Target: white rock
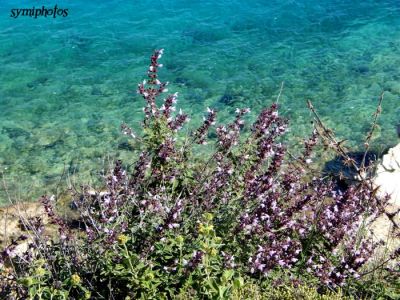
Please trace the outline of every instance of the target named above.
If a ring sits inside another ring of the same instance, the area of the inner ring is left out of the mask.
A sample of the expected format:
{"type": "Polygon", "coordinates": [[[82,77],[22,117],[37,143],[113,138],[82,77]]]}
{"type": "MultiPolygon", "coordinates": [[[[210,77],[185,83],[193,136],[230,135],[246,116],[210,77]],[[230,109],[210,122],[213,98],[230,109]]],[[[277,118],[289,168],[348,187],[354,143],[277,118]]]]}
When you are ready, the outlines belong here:
{"type": "Polygon", "coordinates": [[[379,188],[377,195],[382,198],[390,194],[390,199],[385,208],[385,214],[379,216],[370,224],[369,229],[372,236],[375,241],[383,242],[384,246],[380,250],[381,254],[383,252],[389,253],[400,247],[400,239],[395,235],[399,234],[400,222],[400,143],[395,147],[390,149],[388,153],[384,155],[381,163],[377,167],[376,174],[374,180],[374,186],[379,188]]]}
{"type": "Polygon", "coordinates": [[[376,177],[374,181],[375,186],[379,186],[378,195],[381,197],[388,193],[391,197],[389,203],[400,207],[400,143],[397,146],[389,150],[388,154],[384,155],[382,163],[378,165],[376,173],[376,177]]]}

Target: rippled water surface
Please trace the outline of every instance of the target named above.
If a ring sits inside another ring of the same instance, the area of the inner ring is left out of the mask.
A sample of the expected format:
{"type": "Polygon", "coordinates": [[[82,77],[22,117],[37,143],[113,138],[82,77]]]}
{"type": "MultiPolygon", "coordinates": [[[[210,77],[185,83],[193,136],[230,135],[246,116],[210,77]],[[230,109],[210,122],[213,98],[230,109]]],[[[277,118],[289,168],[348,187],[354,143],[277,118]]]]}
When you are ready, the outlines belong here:
{"type": "MultiPolygon", "coordinates": [[[[53,191],[59,182],[61,174],[89,174],[90,170],[99,170],[108,157],[119,157],[127,161],[132,155],[126,140],[119,132],[119,125],[123,120],[138,129],[143,101],[135,95],[136,84],[144,77],[150,53],[156,48],[165,48],[161,78],[170,81],[170,91],[180,91],[180,106],[192,116],[192,126],[201,120],[202,113],[207,106],[217,108],[222,120],[229,119],[236,107],[250,107],[255,114],[276,99],[282,80],[285,86],[280,101],[282,114],[290,118],[292,126],[290,137],[293,141],[309,132],[311,116],[305,105],[306,99],[311,99],[328,125],[334,127],[340,136],[350,140],[353,146],[359,144],[368,127],[380,93],[386,90],[376,143],[384,147],[397,143],[395,127],[400,121],[400,2],[396,0],[328,0],[176,1],[81,1],[20,1],[12,0],[0,2],[0,166],[10,193],[25,199],[33,199],[42,193],[53,191]],[[51,7],[56,4],[61,8],[68,8],[69,16],[53,18],[10,17],[11,8],[51,7]]],[[[0,202],[6,202],[4,190],[0,195],[0,202]]]]}

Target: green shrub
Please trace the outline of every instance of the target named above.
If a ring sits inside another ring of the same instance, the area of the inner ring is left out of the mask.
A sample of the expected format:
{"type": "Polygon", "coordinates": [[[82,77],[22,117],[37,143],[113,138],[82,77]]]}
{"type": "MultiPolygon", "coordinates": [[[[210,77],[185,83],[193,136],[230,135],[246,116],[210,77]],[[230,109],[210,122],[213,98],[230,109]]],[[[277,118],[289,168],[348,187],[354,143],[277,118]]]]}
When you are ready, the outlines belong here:
{"type": "MultiPolygon", "coordinates": [[[[139,136],[125,124],[121,125],[123,132],[141,144],[142,152],[133,166],[125,166],[118,160],[105,181],[104,191],[93,191],[85,187],[80,191],[75,191],[73,204],[79,213],[80,232],[72,230],[54,211],[51,198],[45,196],[41,199],[49,217],[59,227],[59,236],[52,240],[44,237],[42,220],[37,218],[28,223],[33,233],[28,250],[19,255],[15,255],[16,240],[4,250],[0,287],[1,298],[36,299],[279,299],[340,299],[343,293],[350,293],[356,298],[385,295],[380,287],[376,289],[366,284],[364,270],[377,244],[359,234],[359,228],[365,217],[378,213],[384,201],[376,198],[376,192],[366,179],[343,190],[338,189],[334,181],[324,176],[310,176],[310,159],[321,132],[316,129],[305,143],[303,155],[295,159],[288,159],[281,137],[287,129],[287,121],[279,115],[276,102],[264,110],[246,133],[244,119],[249,109],[237,109],[235,118],[231,124],[216,126],[216,140],[213,153],[199,161],[194,159],[193,151],[207,142],[209,133],[216,121],[216,111],[209,109],[202,125],[189,136],[183,137],[179,131],[188,120],[188,116],[182,112],[174,113],[177,94],[167,95],[160,108],[156,101],[167,90],[167,84],[159,81],[157,72],[162,49],[152,55],[147,80],[138,85],[138,92],[145,100],[143,134],[139,136]]],[[[391,274],[399,269],[385,269],[384,263],[378,270],[391,274]]],[[[399,280],[391,278],[388,284],[396,284],[399,280]]],[[[342,150],[338,142],[336,148],[342,150]]]]}

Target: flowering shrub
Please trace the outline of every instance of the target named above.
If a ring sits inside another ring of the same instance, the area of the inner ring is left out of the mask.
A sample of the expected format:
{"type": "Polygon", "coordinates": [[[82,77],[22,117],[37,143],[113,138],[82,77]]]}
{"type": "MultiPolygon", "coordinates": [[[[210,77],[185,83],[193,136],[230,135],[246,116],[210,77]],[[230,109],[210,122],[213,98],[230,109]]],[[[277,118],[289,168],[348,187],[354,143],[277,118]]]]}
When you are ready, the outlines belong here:
{"type": "MultiPolygon", "coordinates": [[[[122,124],[122,131],[142,145],[142,150],[134,166],[128,167],[118,160],[106,179],[104,190],[94,192],[86,188],[74,194],[74,205],[79,213],[80,229],[74,231],[54,212],[51,199],[44,195],[42,200],[49,218],[60,227],[57,240],[43,237],[41,219],[31,222],[30,228],[34,233],[27,250],[19,256],[14,254],[17,241],[4,250],[2,258],[4,268],[0,285],[0,296],[37,299],[186,299],[190,298],[213,299],[273,298],[273,295],[297,295],[293,290],[280,292],[279,286],[311,286],[319,290],[303,290],[315,295],[328,293],[332,290],[353,291],[353,296],[386,295],[385,288],[370,289],[361,288],[368,278],[367,264],[377,244],[359,233],[365,218],[377,215],[382,211],[384,200],[378,200],[367,178],[344,190],[337,189],[334,180],[320,176],[311,177],[308,166],[319,137],[317,129],[306,142],[302,157],[288,160],[282,138],[289,123],[279,115],[276,102],[262,111],[247,133],[243,129],[248,108],[237,109],[235,119],[229,124],[216,126],[216,111],[208,108],[202,125],[189,136],[184,136],[179,132],[190,118],[180,110],[176,113],[177,93],[166,95],[161,105],[156,102],[167,93],[168,83],[159,81],[158,71],[163,50],[157,50],[151,57],[148,78],[138,85],[137,93],[145,99],[143,134],[137,134],[126,124],[122,124]],[[209,133],[215,126],[216,137],[214,153],[200,161],[193,156],[193,149],[207,144],[209,133]]],[[[395,270],[387,269],[388,277],[395,270]]],[[[395,259],[400,250],[390,258],[395,259]]]]}

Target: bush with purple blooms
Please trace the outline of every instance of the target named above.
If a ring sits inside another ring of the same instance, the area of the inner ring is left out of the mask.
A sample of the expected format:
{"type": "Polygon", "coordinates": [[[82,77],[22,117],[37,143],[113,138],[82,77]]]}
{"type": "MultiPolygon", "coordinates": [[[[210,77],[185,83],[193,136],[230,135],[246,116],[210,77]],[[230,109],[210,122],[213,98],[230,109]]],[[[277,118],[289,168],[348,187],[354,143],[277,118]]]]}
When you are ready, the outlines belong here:
{"type": "Polygon", "coordinates": [[[73,204],[79,215],[79,229],[73,229],[54,211],[51,199],[45,195],[41,200],[49,217],[59,227],[59,235],[52,240],[43,235],[43,224],[39,218],[29,223],[33,234],[27,250],[20,255],[15,255],[16,240],[3,251],[0,281],[0,298],[5,299],[301,299],[341,299],[346,295],[357,298],[378,297],[393,299],[399,295],[398,265],[388,264],[398,259],[400,248],[388,260],[373,269],[368,262],[377,245],[362,232],[365,220],[381,213],[385,201],[377,198],[368,178],[340,190],[334,180],[324,176],[314,176],[309,169],[310,158],[320,136],[317,128],[306,141],[304,151],[299,158],[288,157],[282,137],[287,129],[288,123],[278,112],[277,103],[263,110],[249,130],[245,131],[245,116],[250,109],[236,109],[236,118],[228,125],[216,125],[216,111],[208,108],[202,125],[186,137],[180,132],[189,117],[181,111],[175,113],[178,94],[166,94],[168,83],[159,81],[158,71],[163,50],[157,50],[151,57],[148,78],[138,85],[138,93],[145,100],[143,134],[137,134],[126,124],[122,124],[122,131],[142,145],[142,150],[134,166],[126,166],[118,160],[105,181],[103,190],[95,191],[84,188],[79,192],[75,192],[73,204]],[[195,157],[193,149],[212,146],[213,153],[201,159],[195,157]],[[211,130],[216,132],[215,140],[208,140],[211,130]],[[159,104],[162,95],[168,95],[159,104]]]}

